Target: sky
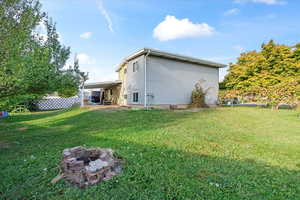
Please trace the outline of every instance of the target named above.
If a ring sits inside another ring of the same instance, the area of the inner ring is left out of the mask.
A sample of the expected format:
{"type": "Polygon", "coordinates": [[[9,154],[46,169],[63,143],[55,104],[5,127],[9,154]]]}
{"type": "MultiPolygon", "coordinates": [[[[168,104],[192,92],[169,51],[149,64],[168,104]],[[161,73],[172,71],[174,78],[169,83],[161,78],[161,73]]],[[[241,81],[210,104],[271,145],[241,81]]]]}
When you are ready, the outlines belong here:
{"type": "MultiPolygon", "coordinates": [[[[261,44],[272,39],[281,44],[293,45],[300,42],[300,0],[294,0],[41,0],[42,8],[56,23],[61,42],[65,45],[71,47],[71,59],[77,56],[82,71],[89,72],[89,82],[95,82],[117,80],[117,74],[115,70],[124,58],[138,50],[145,47],[176,53],[226,64],[235,62],[240,53],[260,49],[261,44]]],[[[224,77],[228,68],[220,69],[220,81],[224,77]]]]}

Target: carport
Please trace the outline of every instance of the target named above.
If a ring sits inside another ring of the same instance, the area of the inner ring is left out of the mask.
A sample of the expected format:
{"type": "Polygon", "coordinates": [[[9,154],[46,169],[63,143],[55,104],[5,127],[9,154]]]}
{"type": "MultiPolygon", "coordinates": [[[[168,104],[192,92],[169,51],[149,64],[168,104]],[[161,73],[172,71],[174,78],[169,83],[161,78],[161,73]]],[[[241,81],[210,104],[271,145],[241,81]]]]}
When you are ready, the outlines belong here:
{"type": "Polygon", "coordinates": [[[114,105],[118,104],[120,93],[120,92],[122,81],[117,80],[119,81],[96,82],[94,83],[86,83],[84,87],[84,89],[91,89],[89,90],[96,89],[101,89],[100,96],[100,104],[105,105],[114,105]]]}

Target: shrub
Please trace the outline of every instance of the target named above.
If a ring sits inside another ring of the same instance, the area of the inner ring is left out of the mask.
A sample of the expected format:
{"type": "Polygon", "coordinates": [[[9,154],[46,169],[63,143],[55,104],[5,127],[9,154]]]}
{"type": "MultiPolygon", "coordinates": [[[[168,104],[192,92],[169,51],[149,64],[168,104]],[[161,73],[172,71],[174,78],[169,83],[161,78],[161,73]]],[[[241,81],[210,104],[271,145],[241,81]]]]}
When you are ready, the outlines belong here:
{"type": "Polygon", "coordinates": [[[222,90],[219,95],[219,101],[224,104],[233,99],[238,99],[238,101],[242,103],[251,102],[264,103],[270,106],[274,109],[278,109],[281,104],[286,104],[295,105],[299,104],[300,98],[300,84],[299,80],[292,78],[287,80],[284,80],[280,83],[272,86],[266,87],[261,87],[257,86],[250,89],[244,90],[222,90]]]}
{"type": "Polygon", "coordinates": [[[4,98],[1,99],[0,104],[0,110],[3,111],[15,112],[19,112],[36,111],[37,109],[36,104],[35,102],[40,99],[40,96],[34,95],[19,95],[19,96],[4,98]]]}
{"type": "Polygon", "coordinates": [[[300,99],[300,94],[299,96],[300,89],[300,85],[298,81],[292,79],[288,81],[283,81],[282,83],[272,86],[267,89],[265,89],[265,94],[267,101],[268,104],[272,106],[272,108],[274,108],[278,109],[279,105],[282,104],[288,104],[293,105],[298,104],[298,102],[300,99]]]}
{"type": "Polygon", "coordinates": [[[235,104],[241,101],[242,97],[243,98],[240,92],[236,90],[220,90],[219,93],[219,102],[222,104],[227,104],[229,102],[235,104]]]}
{"type": "Polygon", "coordinates": [[[199,80],[195,85],[195,87],[192,92],[191,102],[191,106],[199,108],[208,107],[206,103],[205,102],[205,98],[207,93],[210,88],[206,89],[202,88],[204,87],[202,86],[205,81],[206,80],[199,80]]]}

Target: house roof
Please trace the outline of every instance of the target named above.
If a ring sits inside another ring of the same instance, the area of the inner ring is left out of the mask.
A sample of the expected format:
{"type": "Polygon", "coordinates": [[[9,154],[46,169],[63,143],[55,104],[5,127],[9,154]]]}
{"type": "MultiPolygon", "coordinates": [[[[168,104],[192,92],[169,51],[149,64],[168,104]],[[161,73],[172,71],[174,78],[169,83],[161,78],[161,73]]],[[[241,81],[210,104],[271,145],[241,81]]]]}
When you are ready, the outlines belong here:
{"type": "Polygon", "coordinates": [[[123,61],[118,67],[116,71],[117,72],[121,69],[123,65],[132,60],[142,55],[148,54],[148,52],[150,56],[154,56],[166,58],[175,60],[187,62],[197,64],[204,65],[209,67],[220,68],[226,67],[226,65],[210,61],[192,57],[182,55],[178,54],[171,53],[158,50],[149,48],[144,48],[140,50],[129,56],[123,60],[123,61]]]}
{"type": "Polygon", "coordinates": [[[106,89],[116,85],[118,85],[122,83],[122,81],[118,80],[116,81],[111,81],[101,82],[87,83],[84,85],[84,89],[96,89],[101,88],[106,89]]]}

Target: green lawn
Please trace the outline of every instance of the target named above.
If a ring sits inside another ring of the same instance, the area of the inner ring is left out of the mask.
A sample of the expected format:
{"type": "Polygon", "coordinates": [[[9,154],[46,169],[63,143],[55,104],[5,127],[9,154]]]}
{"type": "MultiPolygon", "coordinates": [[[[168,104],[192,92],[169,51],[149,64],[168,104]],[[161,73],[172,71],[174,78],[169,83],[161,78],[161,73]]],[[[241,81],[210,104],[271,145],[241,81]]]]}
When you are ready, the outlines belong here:
{"type": "Polygon", "coordinates": [[[0,199],[6,199],[171,199],[271,199],[300,199],[300,119],[295,111],[285,110],[273,111],[268,109],[250,108],[218,108],[203,110],[199,112],[165,111],[107,111],[80,109],[29,114],[20,114],[0,120],[0,199]],[[106,147],[113,148],[125,161],[122,175],[111,180],[85,190],[79,190],[67,184],[62,180],[52,186],[49,182],[59,173],[57,166],[60,160],[62,149],[79,145],[90,147],[106,147]]]}

